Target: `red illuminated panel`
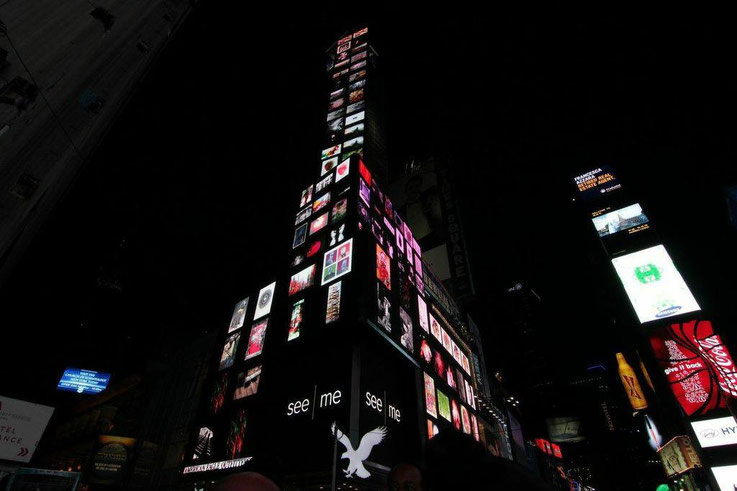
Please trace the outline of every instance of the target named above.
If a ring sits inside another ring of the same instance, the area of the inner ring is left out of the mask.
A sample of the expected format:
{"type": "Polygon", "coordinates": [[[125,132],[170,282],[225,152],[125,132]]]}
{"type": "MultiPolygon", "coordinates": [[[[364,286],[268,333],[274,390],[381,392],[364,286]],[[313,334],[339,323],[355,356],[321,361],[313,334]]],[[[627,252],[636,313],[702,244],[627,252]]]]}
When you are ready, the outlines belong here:
{"type": "Polygon", "coordinates": [[[365,166],[362,160],[360,160],[359,163],[359,172],[360,174],[369,186],[371,186],[372,182],[371,174],[370,172],[365,166]]]}
{"type": "Polygon", "coordinates": [[[650,341],[659,365],[663,370],[675,396],[687,415],[703,415],[717,408],[726,407],[726,394],[737,397],[737,373],[732,357],[718,335],[714,334],[711,322],[707,320],[700,321],[694,320],[679,324],[675,324],[659,329],[651,335],[650,341]]]}
{"type": "Polygon", "coordinates": [[[384,285],[388,290],[391,290],[391,283],[390,260],[382,248],[377,244],[376,247],[376,271],[377,277],[384,285]]]}

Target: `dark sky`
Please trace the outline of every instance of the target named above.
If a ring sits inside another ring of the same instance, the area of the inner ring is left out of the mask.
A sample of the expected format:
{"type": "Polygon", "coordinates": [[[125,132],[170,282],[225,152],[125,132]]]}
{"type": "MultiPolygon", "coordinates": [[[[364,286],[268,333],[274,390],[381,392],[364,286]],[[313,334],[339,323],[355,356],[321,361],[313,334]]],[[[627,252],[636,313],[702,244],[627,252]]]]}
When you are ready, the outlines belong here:
{"type": "Polygon", "coordinates": [[[703,307],[721,322],[717,327],[732,342],[735,319],[735,230],[729,226],[723,188],[737,183],[734,145],[734,73],[731,69],[731,33],[715,12],[570,13],[561,11],[493,12],[417,10],[409,7],[378,7],[349,13],[343,3],[288,11],[277,4],[256,15],[211,4],[201,5],[166,52],[2,293],[10,343],[19,348],[3,359],[3,371],[19,366],[38,367],[13,379],[7,394],[36,399],[51,391],[65,365],[133,372],[147,359],[227,323],[233,303],[262,284],[287,260],[291,218],[299,189],[316,176],[326,101],[325,51],[336,37],[367,22],[386,77],[389,156],[392,165],[440,153],[452,155],[480,301],[488,306],[479,320],[482,328],[495,322],[503,288],[520,279],[533,286],[545,301],[548,346],[573,368],[587,365],[611,353],[612,318],[632,322],[613,298],[621,294],[588,225],[570,201],[572,175],[607,162],[641,203],[703,307]],[[96,287],[100,278],[118,278],[123,293],[96,287]]]}

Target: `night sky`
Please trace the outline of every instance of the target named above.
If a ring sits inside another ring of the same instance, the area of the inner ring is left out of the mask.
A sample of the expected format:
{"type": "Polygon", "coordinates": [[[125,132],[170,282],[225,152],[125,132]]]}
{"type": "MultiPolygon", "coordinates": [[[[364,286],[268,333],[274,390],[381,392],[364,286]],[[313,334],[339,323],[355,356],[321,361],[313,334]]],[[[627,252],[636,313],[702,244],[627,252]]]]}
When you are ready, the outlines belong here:
{"type": "Polygon", "coordinates": [[[431,12],[395,7],[350,13],[343,4],[285,12],[277,4],[256,15],[203,3],[163,55],[1,293],[5,312],[2,372],[16,373],[3,392],[40,403],[51,397],[60,373],[68,365],[126,374],[203,333],[226,326],[234,303],[270,280],[275,271],[287,263],[298,190],[317,176],[327,96],[326,50],[342,33],[367,24],[386,79],[389,164],[396,169],[409,159],[451,154],[480,305],[477,322],[483,330],[495,328],[504,289],[519,280],[531,285],[543,299],[547,344],[566,369],[578,370],[611,357],[617,326],[634,320],[615,297],[622,296],[591,228],[571,201],[573,175],[608,163],[640,202],[703,309],[717,321],[716,328],[733,347],[737,291],[736,232],[729,222],[724,187],[737,184],[734,144],[735,110],[732,31],[706,12],[567,13],[555,10],[532,12],[431,12]],[[120,284],[122,291],[97,285],[120,284]]]}

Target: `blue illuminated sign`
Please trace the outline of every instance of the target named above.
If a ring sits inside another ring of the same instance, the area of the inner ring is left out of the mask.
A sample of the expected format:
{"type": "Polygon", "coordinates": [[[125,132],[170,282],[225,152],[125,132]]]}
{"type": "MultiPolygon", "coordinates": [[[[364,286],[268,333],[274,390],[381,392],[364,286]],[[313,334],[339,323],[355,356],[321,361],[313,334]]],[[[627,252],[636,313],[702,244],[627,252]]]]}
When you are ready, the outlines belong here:
{"type": "Polygon", "coordinates": [[[57,387],[58,390],[91,394],[96,394],[106,389],[110,378],[110,373],[100,373],[95,371],[72,368],[67,368],[62,376],[57,387]]]}

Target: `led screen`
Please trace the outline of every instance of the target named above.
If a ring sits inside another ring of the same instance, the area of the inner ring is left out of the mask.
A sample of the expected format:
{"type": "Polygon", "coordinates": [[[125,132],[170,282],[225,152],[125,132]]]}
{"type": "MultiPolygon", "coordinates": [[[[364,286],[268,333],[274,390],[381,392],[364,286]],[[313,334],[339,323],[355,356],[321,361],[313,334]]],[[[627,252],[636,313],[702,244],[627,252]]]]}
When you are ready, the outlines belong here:
{"type": "Polygon", "coordinates": [[[338,281],[338,282],[331,284],[328,290],[326,313],[326,318],[325,320],[326,324],[339,320],[340,312],[340,305],[342,286],[342,282],[338,281]]]}
{"type": "Polygon", "coordinates": [[[293,295],[300,292],[314,284],[314,279],[316,270],[316,266],[314,264],[293,275],[290,280],[288,295],[293,295]]]}
{"type": "Polygon", "coordinates": [[[303,312],[304,298],[294,303],[290,319],[290,323],[288,333],[288,341],[298,338],[300,334],[300,329],[303,319],[303,312]]]}
{"type": "Polygon", "coordinates": [[[253,320],[256,320],[270,313],[274,292],[276,283],[274,282],[269,285],[265,287],[260,290],[256,307],[253,320]]]}
{"type": "Polygon", "coordinates": [[[711,470],[719,487],[719,491],[734,491],[737,487],[737,465],[728,465],[724,466],[711,467],[711,470]]]}
{"type": "Polygon", "coordinates": [[[338,163],[338,157],[336,156],[322,161],[321,166],[321,176],[326,174],[332,170],[338,163]]]}
{"type": "Polygon", "coordinates": [[[197,442],[194,450],[192,459],[194,460],[211,458],[213,454],[213,443],[214,433],[209,427],[201,427],[199,430],[197,442]]]}
{"type": "Polygon", "coordinates": [[[259,355],[262,353],[268,321],[268,318],[262,321],[253,325],[251,331],[249,338],[248,345],[245,357],[245,361],[259,355]]]}
{"type": "Polygon", "coordinates": [[[328,192],[323,195],[315,199],[312,206],[312,212],[316,212],[327,206],[330,201],[330,192],[328,192]]]}
{"type": "Polygon", "coordinates": [[[338,156],[340,154],[342,145],[338,144],[331,147],[325,148],[327,149],[322,150],[321,157],[322,160],[338,156]]]}
{"type": "Polygon", "coordinates": [[[404,309],[400,307],[399,310],[401,323],[402,327],[402,331],[400,337],[400,341],[401,345],[405,348],[411,353],[413,353],[413,326],[412,321],[408,313],[404,309]]]}
{"type": "Polygon", "coordinates": [[[324,254],[324,258],[321,285],[323,285],[350,272],[352,265],[352,258],[353,238],[329,250],[324,254]]]}
{"type": "Polygon", "coordinates": [[[344,134],[346,137],[364,133],[364,123],[360,123],[346,128],[345,127],[344,134]]]}
{"type": "Polygon", "coordinates": [[[608,166],[604,166],[595,169],[574,178],[578,193],[584,200],[589,200],[597,197],[617,190],[621,188],[619,181],[608,166]]]}
{"type": "Polygon", "coordinates": [[[293,240],[293,249],[305,243],[307,235],[308,224],[306,223],[296,229],[293,240]]]}
{"type": "Polygon", "coordinates": [[[737,370],[730,354],[719,335],[715,334],[710,321],[706,320],[701,321],[693,320],[663,327],[653,332],[649,338],[657,361],[664,373],[674,395],[687,415],[703,415],[715,409],[726,407],[726,394],[737,397],[737,370]]]}
{"type": "Polygon", "coordinates": [[[344,129],[344,120],[343,118],[339,118],[328,122],[328,132],[338,132],[344,129]]]}
{"type": "Polygon", "coordinates": [[[699,306],[674,265],[663,245],[653,247],[613,259],[612,262],[623,285],[631,303],[641,323],[652,321],[677,315],[700,310],[699,306]]]}
{"type": "Polygon", "coordinates": [[[421,327],[425,332],[429,332],[428,315],[427,306],[425,302],[419,294],[417,296],[418,307],[419,323],[421,327]]]}
{"type": "Polygon", "coordinates": [[[430,330],[432,334],[436,339],[442,343],[442,339],[441,328],[438,322],[433,316],[432,314],[429,314],[430,322],[430,330]]]}
{"type": "Polygon", "coordinates": [[[451,400],[451,407],[452,421],[457,430],[461,430],[461,418],[460,414],[459,407],[455,400],[451,400]]]}
{"type": "Polygon", "coordinates": [[[357,102],[363,100],[364,96],[364,89],[361,88],[350,93],[349,96],[349,102],[352,103],[357,102]]]}
{"type": "Polygon", "coordinates": [[[295,222],[295,226],[302,222],[308,218],[312,215],[312,208],[308,207],[296,214],[295,222]]]}
{"type": "Polygon", "coordinates": [[[463,432],[470,435],[471,433],[471,427],[469,414],[467,409],[463,406],[461,406],[461,416],[462,426],[463,432]]]}
{"type": "Polygon", "coordinates": [[[345,101],[342,98],[331,101],[329,105],[329,110],[331,111],[339,108],[343,106],[343,105],[345,101]]]}
{"type": "Polygon", "coordinates": [[[210,410],[212,414],[217,415],[224,405],[228,391],[229,379],[227,373],[221,373],[220,376],[216,380],[211,393],[210,400],[210,410]]]}
{"type": "Polygon", "coordinates": [[[347,198],[343,198],[335,203],[332,209],[331,216],[331,223],[335,223],[343,219],[347,212],[347,198]]]}
{"type": "Polygon", "coordinates": [[[338,182],[347,176],[348,176],[350,167],[350,159],[345,159],[341,164],[337,166],[336,170],[336,174],[335,181],[338,182]]]}
{"type": "Polygon", "coordinates": [[[101,392],[106,389],[110,379],[110,374],[90,370],[71,368],[66,368],[57,386],[57,390],[73,392],[84,394],[96,394],[101,392]]]}
{"type": "Polygon", "coordinates": [[[222,370],[228,368],[234,364],[236,350],[241,333],[238,332],[228,337],[224,345],[219,366],[219,369],[222,370]]]}
{"type": "Polygon", "coordinates": [[[230,423],[226,445],[226,456],[230,459],[234,459],[241,456],[244,448],[246,423],[245,409],[240,409],[235,414],[230,423]]]}
{"type": "Polygon", "coordinates": [[[376,248],[376,275],[380,282],[389,290],[391,290],[391,267],[389,258],[381,247],[377,243],[376,248]]]}
{"type": "Polygon", "coordinates": [[[360,181],[359,179],[360,186],[359,193],[360,197],[365,204],[370,207],[370,193],[371,193],[370,189],[366,183],[361,179],[360,181]]]}
{"type": "Polygon", "coordinates": [[[238,373],[236,389],[235,388],[233,399],[236,400],[257,394],[262,369],[261,365],[248,370],[247,372],[238,373]]]}
{"type": "Polygon", "coordinates": [[[737,444],[737,423],[732,415],[726,417],[716,418],[700,421],[692,421],[691,425],[701,447],[704,448],[737,444]]]}
{"type": "Polygon", "coordinates": [[[312,199],[313,190],[313,186],[311,184],[309,187],[302,191],[299,208],[302,208],[306,206],[312,199]]]}
{"type": "Polygon", "coordinates": [[[355,148],[359,148],[363,146],[364,140],[365,139],[361,136],[352,139],[345,142],[345,149],[346,151],[351,150],[355,148]]]}
{"type": "Polygon", "coordinates": [[[232,315],[231,320],[228,331],[229,333],[242,327],[244,323],[246,311],[247,309],[249,298],[245,298],[236,304],[234,311],[232,315]]]}
{"type": "Polygon", "coordinates": [[[338,118],[342,118],[346,109],[342,108],[328,113],[326,120],[329,122],[334,120],[338,118]]]}
{"type": "MultiPolygon", "coordinates": [[[[363,109],[365,106],[365,101],[360,101],[348,105],[346,109],[347,114],[350,114],[363,109]]],[[[349,124],[351,123],[346,123],[349,124]]]]}
{"type": "Polygon", "coordinates": [[[333,182],[333,174],[331,173],[324,178],[316,184],[315,189],[316,192],[320,192],[333,182]]]}
{"type": "Polygon", "coordinates": [[[598,216],[592,219],[594,225],[600,238],[623,231],[628,230],[631,232],[642,230],[641,226],[649,222],[648,218],[643,214],[640,204],[635,204],[598,216]]]}
{"type": "Polygon", "coordinates": [[[341,224],[338,228],[330,231],[330,236],[331,240],[328,246],[333,246],[338,243],[343,241],[344,239],[345,224],[341,224]]]}
{"type": "Polygon", "coordinates": [[[325,212],[320,216],[315,219],[311,222],[309,231],[310,235],[315,234],[323,228],[328,224],[328,212],[325,212]]]}
{"type": "Polygon", "coordinates": [[[349,89],[350,90],[352,91],[365,87],[366,83],[366,79],[362,79],[350,84],[349,89]]]}
{"type": "Polygon", "coordinates": [[[388,296],[382,290],[381,283],[377,281],[377,321],[386,331],[391,332],[391,317],[390,312],[391,304],[388,296]]]}
{"type": "Polygon", "coordinates": [[[437,418],[437,413],[435,393],[435,388],[434,379],[426,373],[424,373],[424,383],[425,399],[426,409],[427,413],[432,416],[437,418]]]}
{"type": "Polygon", "coordinates": [[[365,111],[361,111],[350,115],[345,118],[345,126],[349,126],[360,121],[364,120],[365,115],[365,111]]]}
{"type": "Polygon", "coordinates": [[[437,390],[437,395],[438,409],[439,415],[448,421],[451,421],[450,402],[447,396],[439,390],[437,390]]]}

